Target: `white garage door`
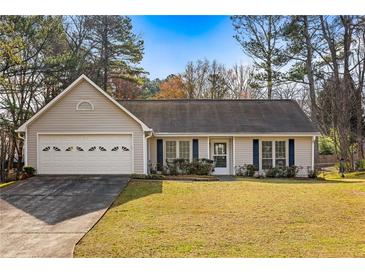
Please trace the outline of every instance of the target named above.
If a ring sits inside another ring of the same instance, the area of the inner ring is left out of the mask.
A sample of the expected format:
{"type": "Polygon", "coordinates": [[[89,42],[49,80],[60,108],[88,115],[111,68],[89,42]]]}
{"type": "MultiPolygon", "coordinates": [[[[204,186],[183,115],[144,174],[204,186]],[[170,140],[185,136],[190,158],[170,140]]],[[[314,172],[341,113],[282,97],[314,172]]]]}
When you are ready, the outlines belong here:
{"type": "Polygon", "coordinates": [[[38,138],[38,174],[128,174],[132,173],[132,135],[112,134],[100,135],[93,134],[87,135],[46,135],[40,134],[38,138]]]}

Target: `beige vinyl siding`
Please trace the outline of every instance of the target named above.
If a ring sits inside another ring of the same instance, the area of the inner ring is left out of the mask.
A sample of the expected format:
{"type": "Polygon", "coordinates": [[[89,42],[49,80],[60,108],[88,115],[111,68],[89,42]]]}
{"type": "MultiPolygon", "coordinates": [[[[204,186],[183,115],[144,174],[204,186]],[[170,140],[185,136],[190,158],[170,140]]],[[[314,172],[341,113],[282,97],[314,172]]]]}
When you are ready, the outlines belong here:
{"type": "Polygon", "coordinates": [[[50,108],[28,126],[27,134],[28,156],[28,165],[37,168],[37,132],[50,132],[55,133],[60,132],[101,132],[124,132],[133,133],[133,144],[134,172],[139,173],[143,173],[143,131],[141,125],[114,104],[85,80],[83,80],[50,108]],[[94,110],[86,111],[76,110],[76,106],[82,100],[86,100],[91,102],[94,106],[94,110]]]}
{"type": "Polygon", "coordinates": [[[311,141],[313,137],[292,137],[294,138],[286,137],[235,137],[235,166],[239,166],[245,164],[252,164],[253,156],[253,139],[260,139],[259,150],[259,154],[260,166],[261,168],[262,158],[261,154],[262,146],[261,141],[277,141],[282,140],[286,141],[286,157],[287,165],[289,160],[288,145],[288,139],[295,139],[295,165],[299,167],[298,176],[307,176],[307,171],[308,167],[311,167],[312,147],[311,141]]]}
{"type": "Polygon", "coordinates": [[[301,167],[299,171],[298,176],[307,176],[308,167],[312,168],[311,167],[312,161],[311,162],[312,152],[312,137],[298,137],[296,138],[295,139],[295,165],[299,167],[301,167]]]}
{"type": "Polygon", "coordinates": [[[207,159],[208,157],[208,137],[202,137],[200,138],[195,138],[193,139],[198,139],[199,145],[199,157],[200,159],[203,158],[207,159]]]}
{"type": "Polygon", "coordinates": [[[242,166],[246,164],[252,164],[253,156],[253,138],[245,137],[235,137],[235,165],[238,166],[242,166]]]}

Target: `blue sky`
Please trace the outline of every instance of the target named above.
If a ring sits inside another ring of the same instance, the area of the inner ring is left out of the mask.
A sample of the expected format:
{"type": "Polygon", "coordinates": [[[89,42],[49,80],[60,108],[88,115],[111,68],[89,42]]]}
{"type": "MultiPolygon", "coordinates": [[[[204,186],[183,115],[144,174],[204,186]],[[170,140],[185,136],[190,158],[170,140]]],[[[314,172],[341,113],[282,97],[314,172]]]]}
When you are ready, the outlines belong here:
{"type": "Polygon", "coordinates": [[[140,34],[145,43],[145,52],[143,60],[141,64],[150,74],[150,79],[159,78],[164,78],[170,74],[182,72],[188,61],[193,61],[206,58],[211,61],[215,59],[219,62],[224,64],[230,66],[236,63],[249,63],[250,61],[244,54],[236,41],[233,37],[234,33],[229,16],[131,16],[135,33],[140,34]]]}

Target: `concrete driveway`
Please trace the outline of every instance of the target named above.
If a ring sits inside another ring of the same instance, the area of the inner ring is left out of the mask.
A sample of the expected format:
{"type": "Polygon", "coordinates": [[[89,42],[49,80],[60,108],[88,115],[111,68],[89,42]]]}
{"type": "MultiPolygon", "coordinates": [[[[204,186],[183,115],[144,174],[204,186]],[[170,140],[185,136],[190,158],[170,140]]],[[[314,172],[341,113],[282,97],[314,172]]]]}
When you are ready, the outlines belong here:
{"type": "Polygon", "coordinates": [[[73,248],[80,238],[100,219],[107,209],[127,184],[128,176],[93,176],[37,176],[1,189],[0,196],[0,257],[72,257],[73,248]]]}

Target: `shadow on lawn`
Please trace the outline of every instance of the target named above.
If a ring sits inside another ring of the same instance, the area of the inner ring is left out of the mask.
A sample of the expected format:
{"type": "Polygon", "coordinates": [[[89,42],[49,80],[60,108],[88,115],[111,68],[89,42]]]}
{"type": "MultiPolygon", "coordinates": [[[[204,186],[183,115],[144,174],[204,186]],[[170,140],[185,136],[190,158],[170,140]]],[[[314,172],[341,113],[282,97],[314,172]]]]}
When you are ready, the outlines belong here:
{"type": "Polygon", "coordinates": [[[133,180],[128,183],[128,185],[121,194],[115,201],[112,206],[112,207],[116,207],[129,202],[135,200],[149,196],[155,194],[161,194],[163,190],[163,182],[160,180],[147,181],[143,180],[133,180]]]}

